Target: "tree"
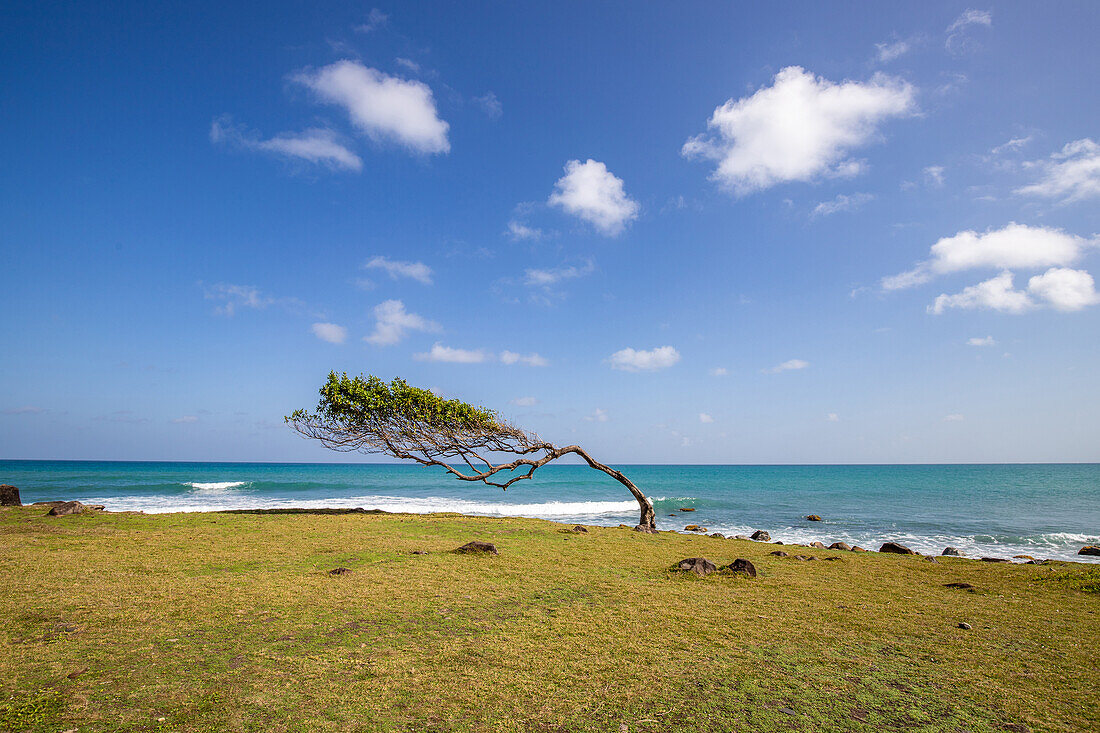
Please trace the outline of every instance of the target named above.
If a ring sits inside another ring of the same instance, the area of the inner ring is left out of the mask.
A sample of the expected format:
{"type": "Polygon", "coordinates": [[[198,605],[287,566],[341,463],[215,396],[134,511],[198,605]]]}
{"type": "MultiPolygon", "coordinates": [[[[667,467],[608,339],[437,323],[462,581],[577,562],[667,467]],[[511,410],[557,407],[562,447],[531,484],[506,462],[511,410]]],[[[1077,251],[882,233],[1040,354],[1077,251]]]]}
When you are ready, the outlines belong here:
{"type": "Polygon", "coordinates": [[[537,469],[564,455],[577,454],[592,468],[602,471],[624,485],[640,505],[639,531],[655,532],[655,516],[652,501],[621,473],[595,460],[577,444],[559,447],[513,425],[493,411],[454,399],[446,400],[425,389],[414,387],[397,377],[389,384],[374,376],[351,378],[331,372],[320,390],[320,401],[314,413],[299,409],[284,419],[301,436],[317,440],[328,449],[345,452],[377,453],[441,468],[461,481],[477,481],[506,490],[511,484],[531,478],[537,469]],[[493,463],[495,454],[517,455],[512,461],[493,463]]]}

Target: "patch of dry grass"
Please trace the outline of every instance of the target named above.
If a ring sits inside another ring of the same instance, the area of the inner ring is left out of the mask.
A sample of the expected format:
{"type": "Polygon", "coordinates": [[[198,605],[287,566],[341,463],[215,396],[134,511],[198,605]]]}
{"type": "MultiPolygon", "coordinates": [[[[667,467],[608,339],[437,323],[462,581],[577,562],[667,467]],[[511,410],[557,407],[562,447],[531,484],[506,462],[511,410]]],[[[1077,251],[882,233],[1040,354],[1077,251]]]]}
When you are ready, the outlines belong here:
{"type": "Polygon", "coordinates": [[[775,545],[664,533],[653,537],[621,529],[593,528],[586,534],[561,533],[561,525],[538,520],[398,515],[103,514],[55,518],[27,508],[0,511],[0,726],[15,730],[450,731],[613,731],[757,731],[1008,730],[1090,731],[1100,728],[1100,652],[1100,567],[1065,563],[1035,566],[799,549],[830,561],[804,562],[768,555],[775,545]],[[757,579],[719,574],[703,579],[668,571],[678,559],[703,555],[721,564],[742,556],[761,571],[757,579]],[[500,557],[454,555],[447,552],[475,538],[496,543],[500,557]],[[340,577],[326,574],[339,565],[355,571],[340,577]],[[971,583],[974,591],[946,588],[949,582],[971,583]]]}

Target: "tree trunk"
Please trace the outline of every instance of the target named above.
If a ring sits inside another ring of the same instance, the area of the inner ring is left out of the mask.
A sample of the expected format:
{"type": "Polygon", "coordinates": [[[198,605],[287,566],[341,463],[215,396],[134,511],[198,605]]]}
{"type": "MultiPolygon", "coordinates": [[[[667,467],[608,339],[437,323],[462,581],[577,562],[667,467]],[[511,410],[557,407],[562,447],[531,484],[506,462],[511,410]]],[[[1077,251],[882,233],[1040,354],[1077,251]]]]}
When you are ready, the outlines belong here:
{"type": "Polygon", "coordinates": [[[636,529],[647,532],[656,532],[655,513],[652,501],[625,476],[620,472],[593,459],[581,447],[573,445],[558,449],[559,456],[568,453],[575,453],[582,457],[590,466],[607,474],[623,484],[631,493],[637,501],[640,507],[640,519],[636,529]]]}

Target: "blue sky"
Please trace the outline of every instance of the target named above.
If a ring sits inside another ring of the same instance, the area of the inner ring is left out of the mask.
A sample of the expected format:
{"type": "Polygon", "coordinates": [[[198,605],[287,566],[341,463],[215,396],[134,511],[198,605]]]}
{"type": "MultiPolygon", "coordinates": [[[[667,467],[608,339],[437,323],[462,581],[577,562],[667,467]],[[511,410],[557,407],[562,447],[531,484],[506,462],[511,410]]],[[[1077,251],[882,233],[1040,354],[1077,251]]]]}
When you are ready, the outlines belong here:
{"type": "Polygon", "coordinates": [[[396,377],[494,408],[556,443],[578,442],[609,463],[1100,461],[1100,304],[1093,276],[1100,276],[1100,54],[1094,40],[1100,9],[1095,3],[926,3],[903,7],[687,3],[665,4],[529,3],[377,5],[349,3],[13,4],[2,10],[1,263],[0,458],[344,461],[290,434],[281,416],[314,403],[328,370],[396,377]]]}

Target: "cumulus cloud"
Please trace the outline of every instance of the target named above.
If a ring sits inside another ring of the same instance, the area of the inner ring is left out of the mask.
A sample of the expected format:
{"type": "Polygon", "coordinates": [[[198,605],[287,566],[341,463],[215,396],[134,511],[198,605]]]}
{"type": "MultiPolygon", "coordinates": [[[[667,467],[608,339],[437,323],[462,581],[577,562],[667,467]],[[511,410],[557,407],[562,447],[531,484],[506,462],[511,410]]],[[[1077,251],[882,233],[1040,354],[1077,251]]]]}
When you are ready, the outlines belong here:
{"type": "Polygon", "coordinates": [[[947,37],[945,43],[946,48],[953,53],[961,53],[972,49],[974,44],[969,32],[973,26],[991,27],[992,23],[992,12],[968,9],[955,19],[947,28],[947,37]]]}
{"type": "Polygon", "coordinates": [[[347,330],[345,327],[331,323],[318,322],[312,324],[311,329],[312,333],[320,340],[335,344],[341,344],[345,342],[347,335],[347,330]]]}
{"type": "Polygon", "coordinates": [[[664,346],[649,350],[636,350],[632,348],[625,348],[612,354],[609,358],[610,365],[614,369],[633,372],[644,371],[651,371],[668,368],[679,362],[681,357],[678,351],[673,346],[664,346]]]}
{"type": "Polygon", "coordinates": [[[945,294],[939,295],[928,309],[930,313],[941,314],[948,309],[979,309],[992,310],[1009,313],[1021,313],[1029,309],[1034,305],[1026,292],[1015,290],[1013,284],[1014,278],[1011,272],[1006,271],[988,280],[966,288],[959,293],[951,295],[945,294]]]}
{"type": "Polygon", "coordinates": [[[873,195],[866,193],[857,193],[850,195],[840,194],[830,201],[821,202],[816,205],[811,214],[812,217],[825,216],[840,212],[849,212],[854,211],[860,208],[866,203],[874,199],[873,195]]]}
{"type": "Polygon", "coordinates": [[[1093,277],[1087,271],[1064,268],[1051,268],[1041,275],[1030,278],[1028,284],[1028,292],[1047,302],[1053,308],[1063,311],[1076,311],[1100,302],[1100,297],[1096,291],[1093,277]]]}
{"type": "Polygon", "coordinates": [[[515,406],[526,407],[538,405],[538,399],[532,396],[523,396],[525,397],[520,397],[510,400],[510,404],[515,406]]]}
{"type": "Polygon", "coordinates": [[[594,225],[598,231],[607,236],[615,236],[621,233],[629,222],[637,218],[640,210],[640,205],[625,194],[623,180],[612,174],[604,163],[590,159],[583,163],[578,160],[570,160],[565,167],[565,175],[556,182],[554,191],[549,198],[549,205],[560,207],[568,213],[594,225]]]}
{"type": "Polygon", "coordinates": [[[1065,203],[1091,198],[1100,197],[1100,145],[1088,138],[1067,143],[1060,152],[1052,154],[1049,160],[1029,162],[1025,166],[1038,170],[1041,176],[1035,183],[1016,189],[1016,194],[1027,195],[1060,200],[1065,203]]]}
{"type": "Polygon", "coordinates": [[[910,50],[910,46],[908,42],[900,39],[899,41],[878,43],[875,44],[878,54],[878,60],[884,63],[894,60],[905,54],[910,50]]]}
{"type": "Polygon", "coordinates": [[[393,279],[404,277],[410,278],[426,285],[432,285],[432,269],[421,262],[408,262],[391,260],[383,256],[375,256],[362,266],[366,269],[382,269],[393,279]]]}
{"type": "Polygon", "coordinates": [[[426,154],[447,153],[450,149],[448,138],[449,124],[439,118],[431,89],[423,82],[394,77],[355,61],[343,60],[315,70],[309,69],[293,75],[292,80],[307,87],[322,101],[344,107],[355,127],[373,140],[395,142],[415,152],[426,154]]]}
{"type": "Polygon", "coordinates": [[[393,345],[403,339],[408,331],[436,332],[440,331],[440,326],[436,323],[416,314],[407,312],[404,303],[399,300],[387,300],[374,307],[373,312],[376,321],[373,333],[364,337],[364,341],[376,345],[393,345]]]}
{"type": "Polygon", "coordinates": [[[809,365],[809,362],[801,359],[792,359],[767,369],[761,370],[765,373],[777,374],[786,371],[806,369],[809,365]]]}
{"type": "Polygon", "coordinates": [[[907,82],[878,73],[868,82],[846,81],[838,84],[813,75],[800,67],[787,67],[777,74],[772,85],[738,100],[731,99],[716,109],[708,122],[709,132],[689,139],[682,148],[682,155],[715,160],[718,164],[710,178],[740,196],[789,181],[810,181],[823,176],[851,176],[863,171],[863,163],[848,157],[849,152],[868,143],[877,136],[879,125],[887,119],[912,113],[915,108],[915,91],[907,82]]]}
{"type": "Polygon", "coordinates": [[[609,418],[607,414],[603,409],[597,408],[592,415],[586,416],[582,419],[589,422],[607,422],[609,418]]]}
{"type": "Polygon", "coordinates": [[[702,412],[698,415],[700,423],[709,424],[714,423],[714,418],[707,413],[702,412]]]}
{"type": "Polygon", "coordinates": [[[361,171],[363,161],[345,145],[338,134],[326,128],[311,128],[298,133],[285,132],[268,139],[264,139],[234,124],[227,115],[212,121],[209,137],[212,143],[230,145],[238,148],[321,165],[337,170],[361,171]]]}
{"type": "Polygon", "coordinates": [[[483,363],[489,359],[490,355],[480,350],[470,350],[448,347],[438,342],[432,346],[430,352],[414,354],[414,359],[422,361],[468,364],[483,363]]]}
{"type": "Polygon", "coordinates": [[[506,365],[520,364],[525,366],[538,367],[548,366],[549,361],[537,353],[532,353],[525,355],[507,350],[503,350],[499,356],[501,362],[506,365]]]}
{"type": "Polygon", "coordinates": [[[985,337],[972,337],[967,340],[967,345],[978,347],[986,347],[995,345],[997,343],[992,336],[987,336],[985,337]]]}
{"type": "Polygon", "coordinates": [[[1059,229],[1021,225],[1014,222],[1002,228],[979,233],[972,230],[962,231],[951,237],[942,238],[930,248],[931,258],[918,264],[914,269],[881,280],[884,290],[898,290],[925,283],[938,275],[973,269],[1021,269],[1068,265],[1080,258],[1086,248],[1095,245],[1095,241],[1068,234],[1059,229]]]}
{"type": "Polygon", "coordinates": [[[1056,267],[1029,279],[1026,291],[1014,289],[1013,273],[1006,271],[991,279],[965,289],[955,295],[941,294],[928,309],[930,313],[941,314],[949,308],[964,309],[982,309],[1014,314],[1023,313],[1045,304],[1059,311],[1076,311],[1100,302],[1100,294],[1096,293],[1094,278],[1087,271],[1056,267]]]}

